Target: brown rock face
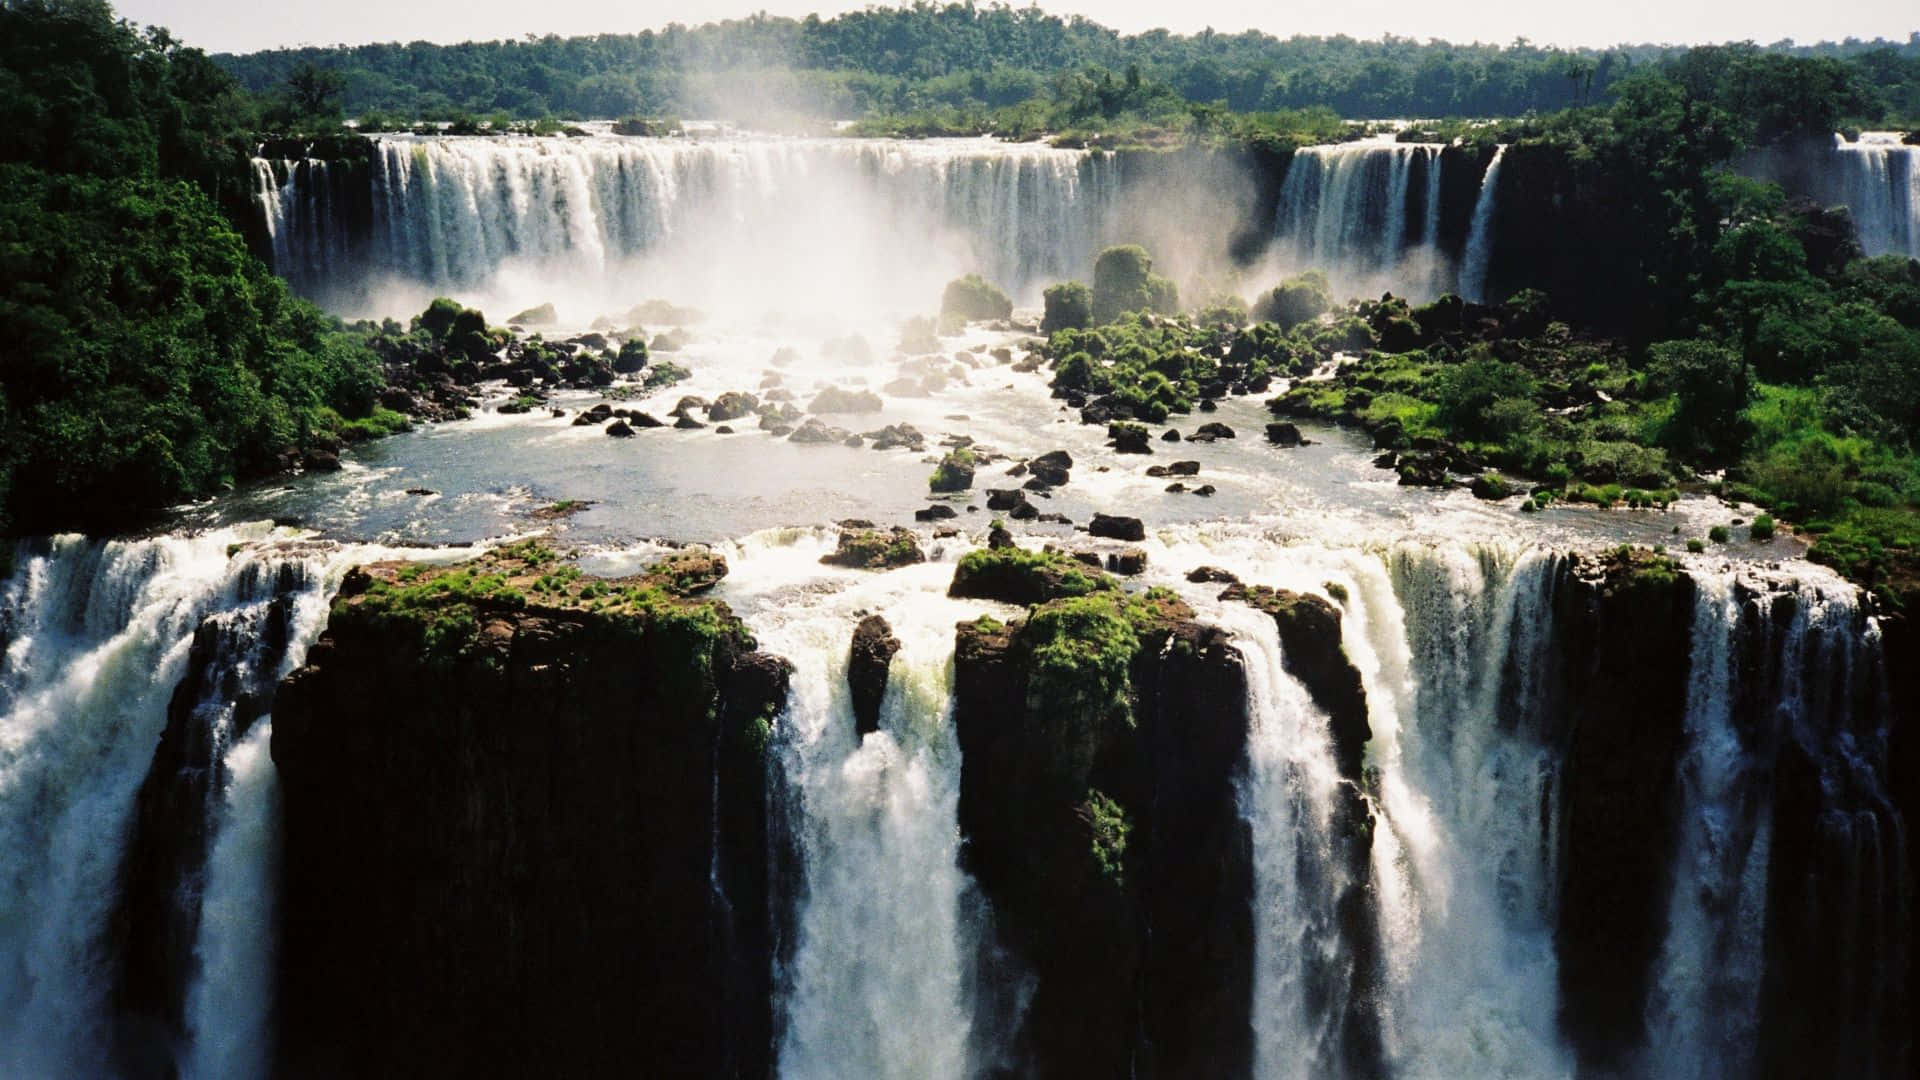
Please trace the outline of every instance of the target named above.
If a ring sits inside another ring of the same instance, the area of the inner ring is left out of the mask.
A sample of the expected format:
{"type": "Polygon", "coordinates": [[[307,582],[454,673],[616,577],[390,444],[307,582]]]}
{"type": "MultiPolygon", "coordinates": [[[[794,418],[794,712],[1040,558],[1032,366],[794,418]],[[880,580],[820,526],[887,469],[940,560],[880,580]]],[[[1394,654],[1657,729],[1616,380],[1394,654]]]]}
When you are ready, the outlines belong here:
{"type": "Polygon", "coordinates": [[[280,687],[272,749],[282,785],[284,832],[278,1071],[285,1076],[662,1075],[765,1076],[769,1066],[772,994],[764,751],[768,722],[784,697],[788,666],[759,652],[724,607],[672,596],[672,575],[614,583],[626,599],[583,598],[580,581],[542,590],[543,566],[506,563],[475,568],[503,574],[510,594],[481,579],[452,603],[431,605],[389,566],[358,575],[304,666],[280,687]]]}

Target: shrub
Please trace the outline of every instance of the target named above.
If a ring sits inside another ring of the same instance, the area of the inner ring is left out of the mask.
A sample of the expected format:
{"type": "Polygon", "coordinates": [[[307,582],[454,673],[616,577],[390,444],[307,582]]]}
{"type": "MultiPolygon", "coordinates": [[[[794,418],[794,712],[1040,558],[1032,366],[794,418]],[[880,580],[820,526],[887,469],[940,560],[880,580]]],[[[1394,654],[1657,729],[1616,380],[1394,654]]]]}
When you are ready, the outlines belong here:
{"type": "Polygon", "coordinates": [[[1698,538],[1692,538],[1686,541],[1686,546],[1689,553],[1698,554],[1704,552],[1706,546],[1704,541],[1698,538]]]}
{"type": "Polygon", "coordinates": [[[942,319],[954,318],[963,322],[1002,319],[1010,317],[1013,306],[1011,300],[1001,289],[977,274],[970,274],[948,283],[943,293],[941,309],[942,319]]]}
{"type": "Polygon", "coordinates": [[[1729,527],[1722,525],[1715,525],[1710,528],[1708,538],[1711,542],[1723,544],[1729,542],[1731,538],[1731,533],[1729,527]]]}
{"type": "Polygon", "coordinates": [[[1284,328],[1288,328],[1317,319],[1333,307],[1326,275],[1318,271],[1308,271],[1284,281],[1270,292],[1256,300],[1251,314],[1258,321],[1275,323],[1284,328]]]}
{"type": "Polygon", "coordinates": [[[1047,334],[1063,329],[1083,329],[1092,325],[1093,317],[1092,289],[1079,281],[1068,281],[1051,286],[1044,291],[1044,312],[1041,330],[1047,334]]]}
{"type": "Polygon", "coordinates": [[[1774,519],[1768,514],[1762,513],[1753,520],[1749,527],[1749,535],[1752,540],[1762,542],[1771,540],[1775,534],[1776,526],[1774,519]]]}
{"type": "Polygon", "coordinates": [[[1137,245],[1124,245],[1106,248],[1096,260],[1092,293],[1092,319],[1097,324],[1111,323],[1127,312],[1148,311],[1169,315],[1178,313],[1177,290],[1168,279],[1152,274],[1152,258],[1145,249],[1137,245]]]}

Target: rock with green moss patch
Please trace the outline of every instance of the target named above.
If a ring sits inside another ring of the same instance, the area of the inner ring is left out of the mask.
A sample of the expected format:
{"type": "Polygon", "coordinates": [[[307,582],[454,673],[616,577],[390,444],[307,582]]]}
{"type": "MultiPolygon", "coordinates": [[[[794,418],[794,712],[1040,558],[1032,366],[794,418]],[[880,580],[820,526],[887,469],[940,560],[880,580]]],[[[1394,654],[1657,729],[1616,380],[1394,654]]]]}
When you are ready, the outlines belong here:
{"type": "Polygon", "coordinates": [[[959,562],[947,595],[957,598],[987,599],[1028,606],[1058,599],[1117,589],[1116,583],[1096,568],[1089,567],[1058,551],[1036,551],[1010,546],[971,551],[959,562]]]}
{"type": "Polygon", "coordinates": [[[820,557],[821,564],[857,569],[882,570],[921,563],[926,560],[915,533],[906,528],[896,527],[889,531],[874,529],[851,529],[840,533],[835,552],[820,557]]]}

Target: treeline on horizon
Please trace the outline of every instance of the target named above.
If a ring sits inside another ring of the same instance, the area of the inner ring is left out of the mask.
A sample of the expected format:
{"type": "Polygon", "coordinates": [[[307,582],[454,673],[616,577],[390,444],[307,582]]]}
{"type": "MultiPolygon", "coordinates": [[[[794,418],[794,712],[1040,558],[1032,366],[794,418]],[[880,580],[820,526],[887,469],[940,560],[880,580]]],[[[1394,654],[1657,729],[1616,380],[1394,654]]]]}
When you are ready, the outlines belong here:
{"type": "MultiPolygon", "coordinates": [[[[385,128],[417,121],[579,119],[668,116],[769,121],[796,115],[845,119],[944,116],[955,126],[990,118],[1001,126],[1034,127],[1051,117],[1113,116],[1119,103],[1138,113],[1214,108],[1236,113],[1327,108],[1349,119],[1519,116],[1596,103],[1633,72],[1670,65],[1691,50],[1651,45],[1568,50],[1515,41],[1509,45],[1461,44],[1404,38],[1276,37],[1262,32],[1174,34],[1160,29],[1127,36],[1080,16],[1060,17],[1031,6],[918,3],[821,18],[754,17],[657,31],[438,45],[424,42],[280,49],[214,58],[252,92],[272,95],[304,75],[322,74],[347,115],[385,128]]],[[[1719,46],[1729,52],[1835,65],[1871,92],[1859,123],[1920,127],[1920,31],[1905,41],[1719,46]]]]}

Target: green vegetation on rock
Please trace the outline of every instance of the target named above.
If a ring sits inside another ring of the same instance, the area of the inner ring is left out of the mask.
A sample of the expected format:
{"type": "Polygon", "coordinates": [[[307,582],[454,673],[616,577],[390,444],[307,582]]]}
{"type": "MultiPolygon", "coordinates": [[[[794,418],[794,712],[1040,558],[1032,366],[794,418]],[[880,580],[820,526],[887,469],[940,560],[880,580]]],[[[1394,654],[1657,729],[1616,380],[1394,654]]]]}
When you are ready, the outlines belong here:
{"type": "Polygon", "coordinates": [[[1092,294],[1092,321],[1097,324],[1112,323],[1127,313],[1142,312],[1170,315],[1179,313],[1177,289],[1169,279],[1152,273],[1153,260],[1145,249],[1137,245],[1122,245],[1104,249],[1095,260],[1092,294]]]}
{"type": "Polygon", "coordinates": [[[950,282],[944,289],[941,307],[942,320],[954,319],[961,322],[999,320],[1011,317],[1013,303],[1001,289],[978,274],[970,274],[950,282]]]}

